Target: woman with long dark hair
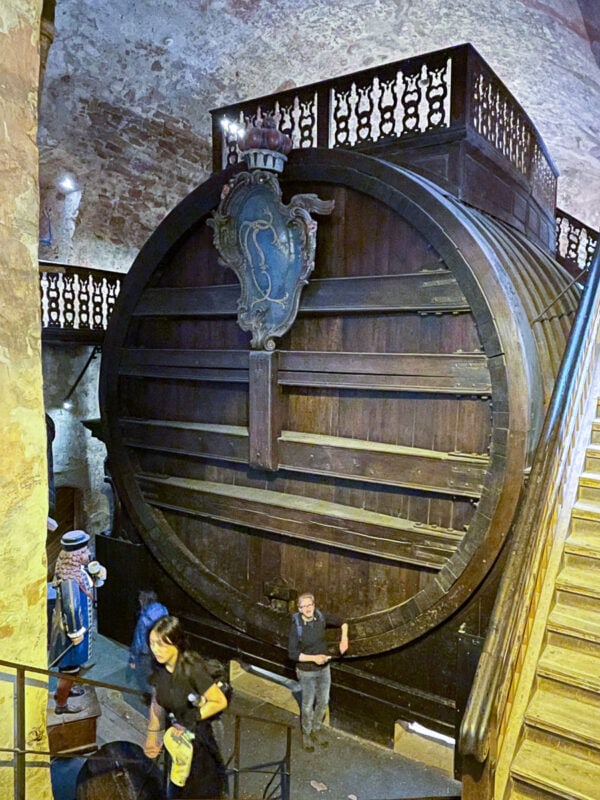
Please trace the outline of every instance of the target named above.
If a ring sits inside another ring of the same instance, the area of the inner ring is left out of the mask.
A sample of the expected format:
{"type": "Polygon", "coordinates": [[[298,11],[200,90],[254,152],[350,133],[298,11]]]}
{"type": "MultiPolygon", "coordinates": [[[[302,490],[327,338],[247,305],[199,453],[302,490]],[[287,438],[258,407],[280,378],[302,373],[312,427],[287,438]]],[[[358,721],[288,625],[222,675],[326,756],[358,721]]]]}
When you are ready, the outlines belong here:
{"type": "Polygon", "coordinates": [[[167,798],[221,798],[225,792],[225,769],[212,729],[211,720],[228,706],[223,684],[211,674],[206,663],[199,654],[189,649],[185,634],[178,618],[172,615],[160,618],[150,632],[149,645],[158,664],[150,679],[153,688],[148,730],[144,751],[151,758],[158,756],[164,744],[170,757],[169,783],[167,791],[167,798]]]}

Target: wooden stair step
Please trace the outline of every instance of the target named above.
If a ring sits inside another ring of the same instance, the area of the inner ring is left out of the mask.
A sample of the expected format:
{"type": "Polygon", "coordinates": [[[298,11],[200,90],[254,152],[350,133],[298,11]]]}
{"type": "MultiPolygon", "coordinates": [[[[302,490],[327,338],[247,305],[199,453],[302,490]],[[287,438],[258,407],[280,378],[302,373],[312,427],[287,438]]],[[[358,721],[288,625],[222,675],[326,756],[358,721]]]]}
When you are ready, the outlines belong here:
{"type": "Polygon", "coordinates": [[[572,517],[576,519],[580,519],[592,522],[596,522],[600,523],[600,503],[596,503],[590,500],[578,500],[573,504],[572,517]]]}
{"type": "Polygon", "coordinates": [[[540,791],[531,787],[518,786],[514,785],[511,789],[509,795],[506,795],[507,800],[552,800],[553,797],[556,800],[556,794],[549,795],[547,792],[540,791]]]}
{"type": "Polygon", "coordinates": [[[538,674],[544,677],[591,691],[600,693],[600,656],[595,656],[591,654],[553,645],[547,645],[543,651],[537,669],[538,674]]]}
{"type": "Polygon", "coordinates": [[[598,568],[582,567],[569,565],[562,568],[557,577],[556,584],[556,588],[560,591],[566,591],[586,596],[600,599],[600,564],[598,568]]]}
{"type": "Polygon", "coordinates": [[[581,532],[576,531],[569,534],[564,547],[565,552],[577,555],[600,559],[600,535],[592,532],[581,531],[581,532]]]}
{"type": "Polygon", "coordinates": [[[555,632],[577,637],[592,642],[600,643],[600,614],[592,610],[588,609],[565,606],[558,603],[550,613],[548,621],[548,629],[555,632]]]}
{"type": "Polygon", "coordinates": [[[600,473],[586,470],[581,473],[578,483],[578,498],[584,501],[593,501],[598,502],[600,499],[600,473]]]}
{"type": "Polygon", "coordinates": [[[586,449],[585,469],[588,470],[593,471],[597,468],[600,472],[600,444],[590,444],[586,449]]]}
{"type": "Polygon", "coordinates": [[[512,777],[516,780],[550,793],[552,797],[564,798],[564,800],[600,800],[600,765],[589,762],[540,743],[525,740],[521,745],[511,768],[512,777]]]}
{"type": "Polygon", "coordinates": [[[547,792],[543,792],[532,787],[526,787],[521,784],[518,788],[515,784],[511,789],[509,795],[506,795],[507,800],[556,800],[556,796],[553,792],[550,796],[547,792]]]}
{"type": "Polygon", "coordinates": [[[587,700],[574,698],[555,692],[538,688],[529,704],[525,717],[526,724],[588,747],[600,748],[600,716],[597,712],[598,708],[587,700]]]}
{"type": "Polygon", "coordinates": [[[600,473],[594,471],[588,470],[584,470],[580,476],[579,482],[600,489],[600,473]]]}

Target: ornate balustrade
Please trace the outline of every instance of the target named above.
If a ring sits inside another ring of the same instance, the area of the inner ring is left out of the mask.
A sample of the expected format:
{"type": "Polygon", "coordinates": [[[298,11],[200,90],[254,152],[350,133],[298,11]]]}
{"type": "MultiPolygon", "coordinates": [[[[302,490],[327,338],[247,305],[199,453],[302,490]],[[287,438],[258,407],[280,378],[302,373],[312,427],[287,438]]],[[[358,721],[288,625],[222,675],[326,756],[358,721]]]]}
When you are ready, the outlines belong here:
{"type": "MultiPolygon", "coordinates": [[[[390,159],[401,148],[446,145],[466,139],[516,180],[523,182],[532,198],[549,213],[549,235],[540,237],[542,242],[575,277],[589,268],[599,235],[563,211],[555,211],[557,172],[535,127],[523,109],[473,47],[466,44],[213,110],[212,117],[214,172],[233,165],[241,159],[236,133],[224,126],[224,121],[244,127],[254,125],[267,115],[274,117],[280,130],[291,137],[294,149],[317,147],[357,149],[390,159]],[[556,213],[556,240],[552,231],[552,220],[556,213]]],[[[461,187],[460,195],[478,208],[478,201],[461,187]]],[[[497,209],[481,206],[483,210],[504,218],[497,209]]]]}
{"type": "Polygon", "coordinates": [[[43,340],[77,341],[81,343],[101,344],[113,307],[120,290],[123,275],[120,273],[88,269],[40,261],[40,280],[43,340]]]}
{"type": "Polygon", "coordinates": [[[580,276],[582,270],[588,271],[590,267],[598,242],[598,233],[558,208],[556,214],[556,258],[576,277],[580,276]]]}
{"type": "Polygon", "coordinates": [[[465,44],[241,103],[213,110],[213,167],[215,171],[237,163],[239,156],[236,137],[221,125],[224,119],[243,125],[254,124],[266,115],[274,115],[280,129],[291,137],[294,148],[315,147],[372,149],[401,141],[427,138],[433,142],[443,134],[444,142],[453,137],[478,139],[499,158],[527,180],[533,193],[545,204],[554,206],[557,172],[536,129],[522,108],[472,46],[465,44]]]}

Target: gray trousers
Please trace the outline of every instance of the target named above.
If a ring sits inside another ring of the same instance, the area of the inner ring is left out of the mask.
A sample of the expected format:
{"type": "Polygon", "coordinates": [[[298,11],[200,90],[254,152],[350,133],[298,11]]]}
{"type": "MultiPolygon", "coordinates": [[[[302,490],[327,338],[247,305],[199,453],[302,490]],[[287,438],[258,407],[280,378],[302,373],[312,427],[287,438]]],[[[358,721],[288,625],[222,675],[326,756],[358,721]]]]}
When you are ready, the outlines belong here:
{"type": "Polygon", "coordinates": [[[331,682],[331,672],[329,664],[317,670],[305,671],[296,668],[296,674],[301,688],[301,726],[303,734],[308,735],[312,732],[318,732],[325,717],[329,701],[331,682]]]}

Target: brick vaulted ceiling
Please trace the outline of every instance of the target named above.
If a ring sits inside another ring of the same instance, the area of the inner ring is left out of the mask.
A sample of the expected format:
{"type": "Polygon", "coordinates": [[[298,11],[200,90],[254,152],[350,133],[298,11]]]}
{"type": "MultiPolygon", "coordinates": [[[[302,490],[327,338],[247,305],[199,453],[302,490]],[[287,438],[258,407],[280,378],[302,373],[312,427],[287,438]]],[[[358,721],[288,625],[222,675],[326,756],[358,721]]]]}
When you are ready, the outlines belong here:
{"type": "Polygon", "coordinates": [[[54,38],[49,52],[40,101],[39,131],[42,232],[50,219],[53,243],[40,246],[40,256],[98,268],[127,270],[142,244],[169,210],[209,175],[211,142],[209,109],[296,85],[305,84],[466,42],[472,43],[521,104],[541,134],[560,173],[557,204],[589,226],[600,229],[600,0],[102,0],[55,0],[54,38]],[[72,175],[77,192],[66,193],[57,186],[64,173],[72,175]]]}

